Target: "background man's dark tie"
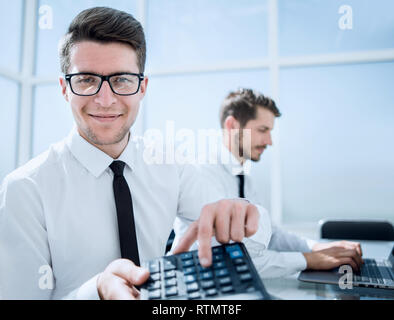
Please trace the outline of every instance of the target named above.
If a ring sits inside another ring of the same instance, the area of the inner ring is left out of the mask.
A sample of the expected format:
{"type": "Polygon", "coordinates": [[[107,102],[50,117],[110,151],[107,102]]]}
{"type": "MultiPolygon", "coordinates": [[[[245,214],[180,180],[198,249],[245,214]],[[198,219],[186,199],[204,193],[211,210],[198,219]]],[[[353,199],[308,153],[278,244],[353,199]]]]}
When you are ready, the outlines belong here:
{"type": "Polygon", "coordinates": [[[238,175],[237,176],[239,180],[239,197],[241,198],[245,198],[244,191],[244,175],[242,174],[238,175]]]}
{"type": "Polygon", "coordinates": [[[125,163],[121,161],[115,161],[109,166],[114,173],[113,187],[117,212],[120,246],[122,258],[131,259],[136,265],[140,265],[135,226],[132,199],[129,187],[123,174],[125,163]]]}

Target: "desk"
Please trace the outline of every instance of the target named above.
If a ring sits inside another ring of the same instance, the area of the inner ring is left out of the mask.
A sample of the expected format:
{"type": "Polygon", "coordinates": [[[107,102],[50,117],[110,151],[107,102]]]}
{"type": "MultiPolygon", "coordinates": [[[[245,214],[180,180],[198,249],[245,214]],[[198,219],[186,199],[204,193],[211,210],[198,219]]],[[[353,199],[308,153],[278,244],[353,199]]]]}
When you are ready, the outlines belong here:
{"type": "MultiPolygon", "coordinates": [[[[318,284],[302,282],[297,280],[299,273],[297,274],[280,278],[266,279],[262,279],[266,289],[271,295],[273,299],[300,300],[360,300],[385,299],[394,300],[394,290],[384,290],[354,287],[353,289],[340,289],[338,285],[318,284]]],[[[363,252],[363,257],[367,258],[384,259],[386,260],[394,244],[394,241],[360,241],[363,252]]]]}

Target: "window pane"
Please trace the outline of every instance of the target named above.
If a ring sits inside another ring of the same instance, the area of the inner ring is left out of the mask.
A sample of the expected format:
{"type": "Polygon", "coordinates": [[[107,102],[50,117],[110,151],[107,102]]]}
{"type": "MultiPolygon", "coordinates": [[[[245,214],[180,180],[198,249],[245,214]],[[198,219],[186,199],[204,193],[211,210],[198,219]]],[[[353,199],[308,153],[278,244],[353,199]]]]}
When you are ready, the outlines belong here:
{"type": "Polygon", "coordinates": [[[55,143],[65,138],[73,127],[73,122],[72,113],[70,107],[61,94],[61,90],[59,85],[42,85],[35,88],[34,112],[33,127],[33,157],[47,150],[52,143],[55,143]]]}
{"type": "Polygon", "coordinates": [[[16,82],[7,80],[4,78],[0,77],[0,91],[2,93],[2,100],[0,110],[0,137],[1,135],[0,144],[0,181],[10,172],[15,168],[16,161],[17,131],[18,101],[18,95],[19,89],[16,82]]]}
{"type": "Polygon", "coordinates": [[[280,120],[280,136],[284,222],[307,221],[317,221],[322,218],[385,218],[393,221],[394,159],[393,145],[394,129],[394,111],[393,107],[394,93],[392,86],[394,79],[394,63],[373,64],[289,69],[281,71],[281,105],[283,116],[280,120]]]}
{"type": "Polygon", "coordinates": [[[223,0],[212,1],[208,0],[193,1],[177,0],[170,1],[152,0],[148,2],[148,35],[147,39],[148,49],[148,65],[150,70],[203,66],[226,62],[235,62],[241,60],[258,59],[266,56],[268,39],[267,27],[268,23],[266,1],[256,0],[235,1],[223,0]]]}
{"type": "MultiPolygon", "coordinates": [[[[199,129],[220,129],[219,112],[222,101],[229,92],[242,87],[255,89],[269,96],[271,89],[269,85],[269,71],[251,71],[205,74],[182,76],[154,77],[150,79],[144,108],[146,124],[146,128],[156,128],[162,131],[164,137],[170,133],[171,124],[165,121],[173,121],[174,132],[184,128],[191,129],[197,134],[199,129]]],[[[253,164],[251,171],[254,183],[263,204],[268,210],[270,205],[270,166],[271,152],[269,148],[264,153],[263,160],[257,164],[253,164]]]]}
{"type": "Polygon", "coordinates": [[[208,128],[220,128],[219,117],[219,111],[221,103],[224,98],[228,93],[241,87],[246,87],[258,90],[269,95],[270,90],[268,78],[268,71],[246,71],[244,72],[235,72],[172,76],[150,77],[147,93],[146,119],[147,127],[164,128],[166,120],[174,120],[176,128],[189,128],[193,129],[208,128]]]}
{"type": "Polygon", "coordinates": [[[278,0],[279,18],[279,50],[281,55],[302,55],[331,53],[366,50],[393,48],[394,28],[394,2],[390,0],[349,0],[345,1],[339,0],[278,0]],[[343,12],[339,13],[340,8],[345,5],[343,12]],[[348,19],[352,15],[352,19],[348,19]]]}
{"type": "Polygon", "coordinates": [[[58,53],[58,45],[59,41],[66,32],[69,25],[74,17],[83,10],[91,7],[100,6],[108,6],[131,13],[137,18],[136,13],[137,1],[123,0],[89,0],[73,1],[71,6],[69,0],[40,0],[38,11],[41,6],[43,9],[42,14],[39,13],[39,22],[41,19],[41,24],[39,23],[37,42],[37,59],[36,74],[40,76],[57,76],[60,72],[58,53]],[[52,28],[48,29],[47,26],[50,26],[50,22],[46,19],[49,11],[44,6],[49,6],[52,13],[52,28]]]}
{"type": "Polygon", "coordinates": [[[21,0],[17,0],[13,1],[0,1],[0,8],[1,16],[0,23],[0,37],[3,44],[1,52],[0,67],[9,71],[18,72],[20,68],[21,38],[22,22],[23,8],[21,0]]]}

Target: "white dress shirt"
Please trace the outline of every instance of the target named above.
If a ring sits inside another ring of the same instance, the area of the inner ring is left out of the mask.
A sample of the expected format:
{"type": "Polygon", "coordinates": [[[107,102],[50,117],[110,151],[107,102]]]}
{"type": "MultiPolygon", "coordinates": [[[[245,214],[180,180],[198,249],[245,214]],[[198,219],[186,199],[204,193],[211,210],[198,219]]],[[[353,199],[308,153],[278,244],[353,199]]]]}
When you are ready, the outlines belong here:
{"type": "MultiPolygon", "coordinates": [[[[278,277],[292,274],[306,268],[306,260],[301,252],[309,252],[316,241],[304,238],[288,232],[272,224],[272,234],[268,249],[265,245],[260,243],[253,238],[244,238],[244,242],[252,258],[261,277],[266,278],[278,277]]],[[[222,146],[221,153],[217,155],[217,164],[204,164],[200,166],[200,176],[204,181],[204,185],[209,185],[218,190],[221,197],[228,198],[239,197],[239,185],[238,174],[244,173],[244,192],[245,198],[256,204],[260,204],[259,208],[262,208],[256,192],[253,185],[247,169],[250,165],[250,162],[246,162],[243,167],[240,163],[225,146],[222,146]]],[[[174,226],[174,230],[176,234],[175,244],[186,230],[188,226],[187,220],[181,217],[176,219],[174,226]]],[[[259,209],[261,211],[266,209],[259,209]]]]}
{"type": "MultiPolygon", "coordinates": [[[[96,283],[98,274],[103,271],[111,261],[120,258],[120,251],[116,210],[113,192],[113,172],[109,167],[113,159],[83,139],[74,128],[68,137],[56,144],[51,146],[49,150],[33,159],[7,176],[2,183],[0,191],[0,297],[7,299],[98,299],[96,283]],[[53,271],[53,289],[47,279],[48,270],[53,271]]],[[[131,139],[118,160],[126,162],[124,174],[132,194],[138,246],[141,261],[164,255],[166,243],[176,216],[192,221],[198,219],[202,206],[218,196],[207,187],[201,188],[199,177],[192,166],[171,164],[149,164],[145,161],[143,141],[131,139]]],[[[268,244],[271,233],[268,215],[263,220],[269,222],[262,228],[260,240],[268,244]]]]}

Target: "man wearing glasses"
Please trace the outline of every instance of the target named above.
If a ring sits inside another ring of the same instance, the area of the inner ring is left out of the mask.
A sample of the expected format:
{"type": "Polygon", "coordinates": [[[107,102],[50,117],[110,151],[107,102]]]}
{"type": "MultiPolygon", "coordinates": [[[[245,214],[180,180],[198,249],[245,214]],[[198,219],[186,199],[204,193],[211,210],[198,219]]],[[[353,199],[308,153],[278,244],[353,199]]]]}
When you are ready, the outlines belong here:
{"type": "Polygon", "coordinates": [[[207,185],[202,188],[191,167],[172,164],[147,164],[143,157],[143,147],[134,141],[129,131],[137,116],[140,103],[147,90],[148,78],[144,76],[145,54],[145,38],[141,25],[130,14],[109,8],[93,8],[81,12],[72,22],[60,48],[61,71],[66,75],[60,81],[63,96],[70,105],[76,125],[69,136],[6,177],[0,189],[0,297],[7,299],[79,299],[139,299],[138,287],[149,278],[149,272],[139,266],[141,261],[164,255],[166,243],[176,216],[194,221],[174,252],[186,251],[197,239],[199,243],[199,258],[203,267],[211,264],[211,236],[240,241],[245,237],[250,237],[267,246],[271,232],[268,216],[257,207],[244,200],[225,200],[211,202],[218,197],[207,185]]]}

